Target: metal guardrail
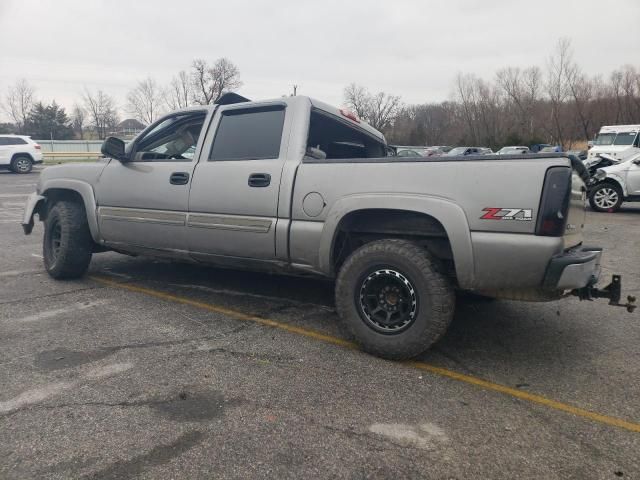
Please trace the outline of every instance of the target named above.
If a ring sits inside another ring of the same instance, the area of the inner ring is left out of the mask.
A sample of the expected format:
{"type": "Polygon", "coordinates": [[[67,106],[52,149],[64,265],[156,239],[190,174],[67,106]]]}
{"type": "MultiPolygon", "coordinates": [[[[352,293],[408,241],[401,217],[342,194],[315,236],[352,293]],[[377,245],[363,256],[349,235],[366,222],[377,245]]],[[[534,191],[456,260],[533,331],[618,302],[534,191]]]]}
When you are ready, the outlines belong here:
{"type": "Polygon", "coordinates": [[[61,162],[66,161],[91,160],[95,161],[102,157],[102,153],[98,152],[43,152],[43,159],[45,163],[61,162]]]}

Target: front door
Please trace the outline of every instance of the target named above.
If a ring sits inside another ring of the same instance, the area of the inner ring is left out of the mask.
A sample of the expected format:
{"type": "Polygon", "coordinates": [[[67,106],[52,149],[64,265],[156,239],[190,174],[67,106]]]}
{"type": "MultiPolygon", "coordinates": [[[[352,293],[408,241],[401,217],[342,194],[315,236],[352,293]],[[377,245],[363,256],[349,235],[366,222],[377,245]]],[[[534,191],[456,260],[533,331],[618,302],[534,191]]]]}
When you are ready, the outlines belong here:
{"type": "Polygon", "coordinates": [[[185,234],[189,192],[196,159],[202,142],[200,134],[208,111],[204,110],[173,114],[159,121],[139,138],[135,140],[128,153],[129,161],[123,163],[112,159],[104,170],[95,188],[97,198],[100,233],[103,239],[111,245],[122,245],[125,250],[127,246],[156,250],[187,251],[188,247],[185,234]]]}
{"type": "Polygon", "coordinates": [[[286,111],[284,104],[278,102],[248,107],[233,105],[219,108],[214,122],[217,126],[215,134],[205,145],[199,162],[195,170],[189,202],[188,234],[191,252],[194,256],[205,255],[243,257],[258,260],[275,260],[275,236],[278,213],[278,194],[287,145],[282,134],[286,111]]]}
{"type": "MultiPolygon", "coordinates": [[[[632,162],[631,160],[629,169],[627,173],[627,189],[628,195],[640,196],[640,164],[632,162]]],[[[636,161],[640,162],[640,157],[636,161]]]]}

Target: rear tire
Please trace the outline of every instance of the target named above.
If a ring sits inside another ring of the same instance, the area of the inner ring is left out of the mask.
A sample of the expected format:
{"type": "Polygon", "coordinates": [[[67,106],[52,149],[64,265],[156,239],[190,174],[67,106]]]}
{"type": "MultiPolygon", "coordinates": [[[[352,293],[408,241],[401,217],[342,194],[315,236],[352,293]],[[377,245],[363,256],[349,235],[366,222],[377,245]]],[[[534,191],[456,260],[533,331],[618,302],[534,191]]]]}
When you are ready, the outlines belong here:
{"type": "Polygon", "coordinates": [[[450,282],[435,268],[435,264],[426,250],[411,242],[403,240],[390,239],[371,242],[358,249],[346,260],[338,275],[335,293],[337,310],[348,329],[365,351],[384,358],[399,360],[415,357],[426,350],[444,335],[453,317],[455,305],[455,295],[450,282]]]}
{"type": "Polygon", "coordinates": [[[88,226],[84,206],[78,203],[67,201],[59,201],[54,204],[48,213],[44,224],[45,228],[43,244],[43,255],[45,267],[50,276],[56,279],[68,279],[79,278],[85,274],[91,261],[93,242],[88,226]]]}
{"type": "Polygon", "coordinates": [[[33,167],[33,163],[30,157],[25,155],[17,155],[12,159],[11,164],[11,170],[15,173],[22,174],[26,174],[31,172],[33,167]]]}
{"type": "Polygon", "coordinates": [[[596,185],[589,193],[589,201],[593,210],[600,212],[610,212],[610,213],[618,211],[623,201],[623,192],[619,185],[614,183],[605,182],[596,185]]]}

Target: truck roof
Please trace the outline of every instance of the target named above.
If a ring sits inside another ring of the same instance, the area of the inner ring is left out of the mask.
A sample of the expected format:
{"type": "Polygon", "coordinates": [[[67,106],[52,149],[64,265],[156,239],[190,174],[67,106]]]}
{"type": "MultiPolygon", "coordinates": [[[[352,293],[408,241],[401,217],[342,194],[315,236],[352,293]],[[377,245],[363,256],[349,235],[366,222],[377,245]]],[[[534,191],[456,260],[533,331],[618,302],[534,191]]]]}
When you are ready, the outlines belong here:
{"type": "Polygon", "coordinates": [[[614,133],[630,131],[640,131],[640,124],[632,124],[628,125],[620,125],[602,126],[599,133],[614,133]]]}
{"type": "MultiPolygon", "coordinates": [[[[284,97],[260,100],[256,101],[245,99],[246,101],[241,100],[236,103],[230,102],[223,105],[235,105],[246,104],[246,106],[250,106],[254,104],[259,104],[275,102],[284,103],[288,106],[291,104],[306,101],[310,103],[311,107],[321,110],[339,118],[341,118],[351,123],[353,127],[363,130],[386,144],[385,136],[362,119],[354,120],[348,110],[338,108],[324,102],[305,96],[296,96],[294,97],[284,97]]],[[[174,113],[213,109],[217,105],[212,105],[192,106],[176,110],[174,113]]]]}

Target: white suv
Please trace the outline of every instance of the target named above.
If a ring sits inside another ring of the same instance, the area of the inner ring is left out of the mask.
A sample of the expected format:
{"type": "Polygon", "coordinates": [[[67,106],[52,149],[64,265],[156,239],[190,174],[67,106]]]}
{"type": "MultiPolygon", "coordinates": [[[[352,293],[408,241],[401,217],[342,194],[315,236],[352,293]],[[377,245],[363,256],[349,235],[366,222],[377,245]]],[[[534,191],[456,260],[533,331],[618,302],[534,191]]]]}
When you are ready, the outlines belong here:
{"type": "Polygon", "coordinates": [[[0,134],[0,168],[8,168],[16,173],[29,173],[32,169],[33,165],[42,163],[43,157],[40,145],[35,142],[28,136],[12,135],[0,134]]]}

